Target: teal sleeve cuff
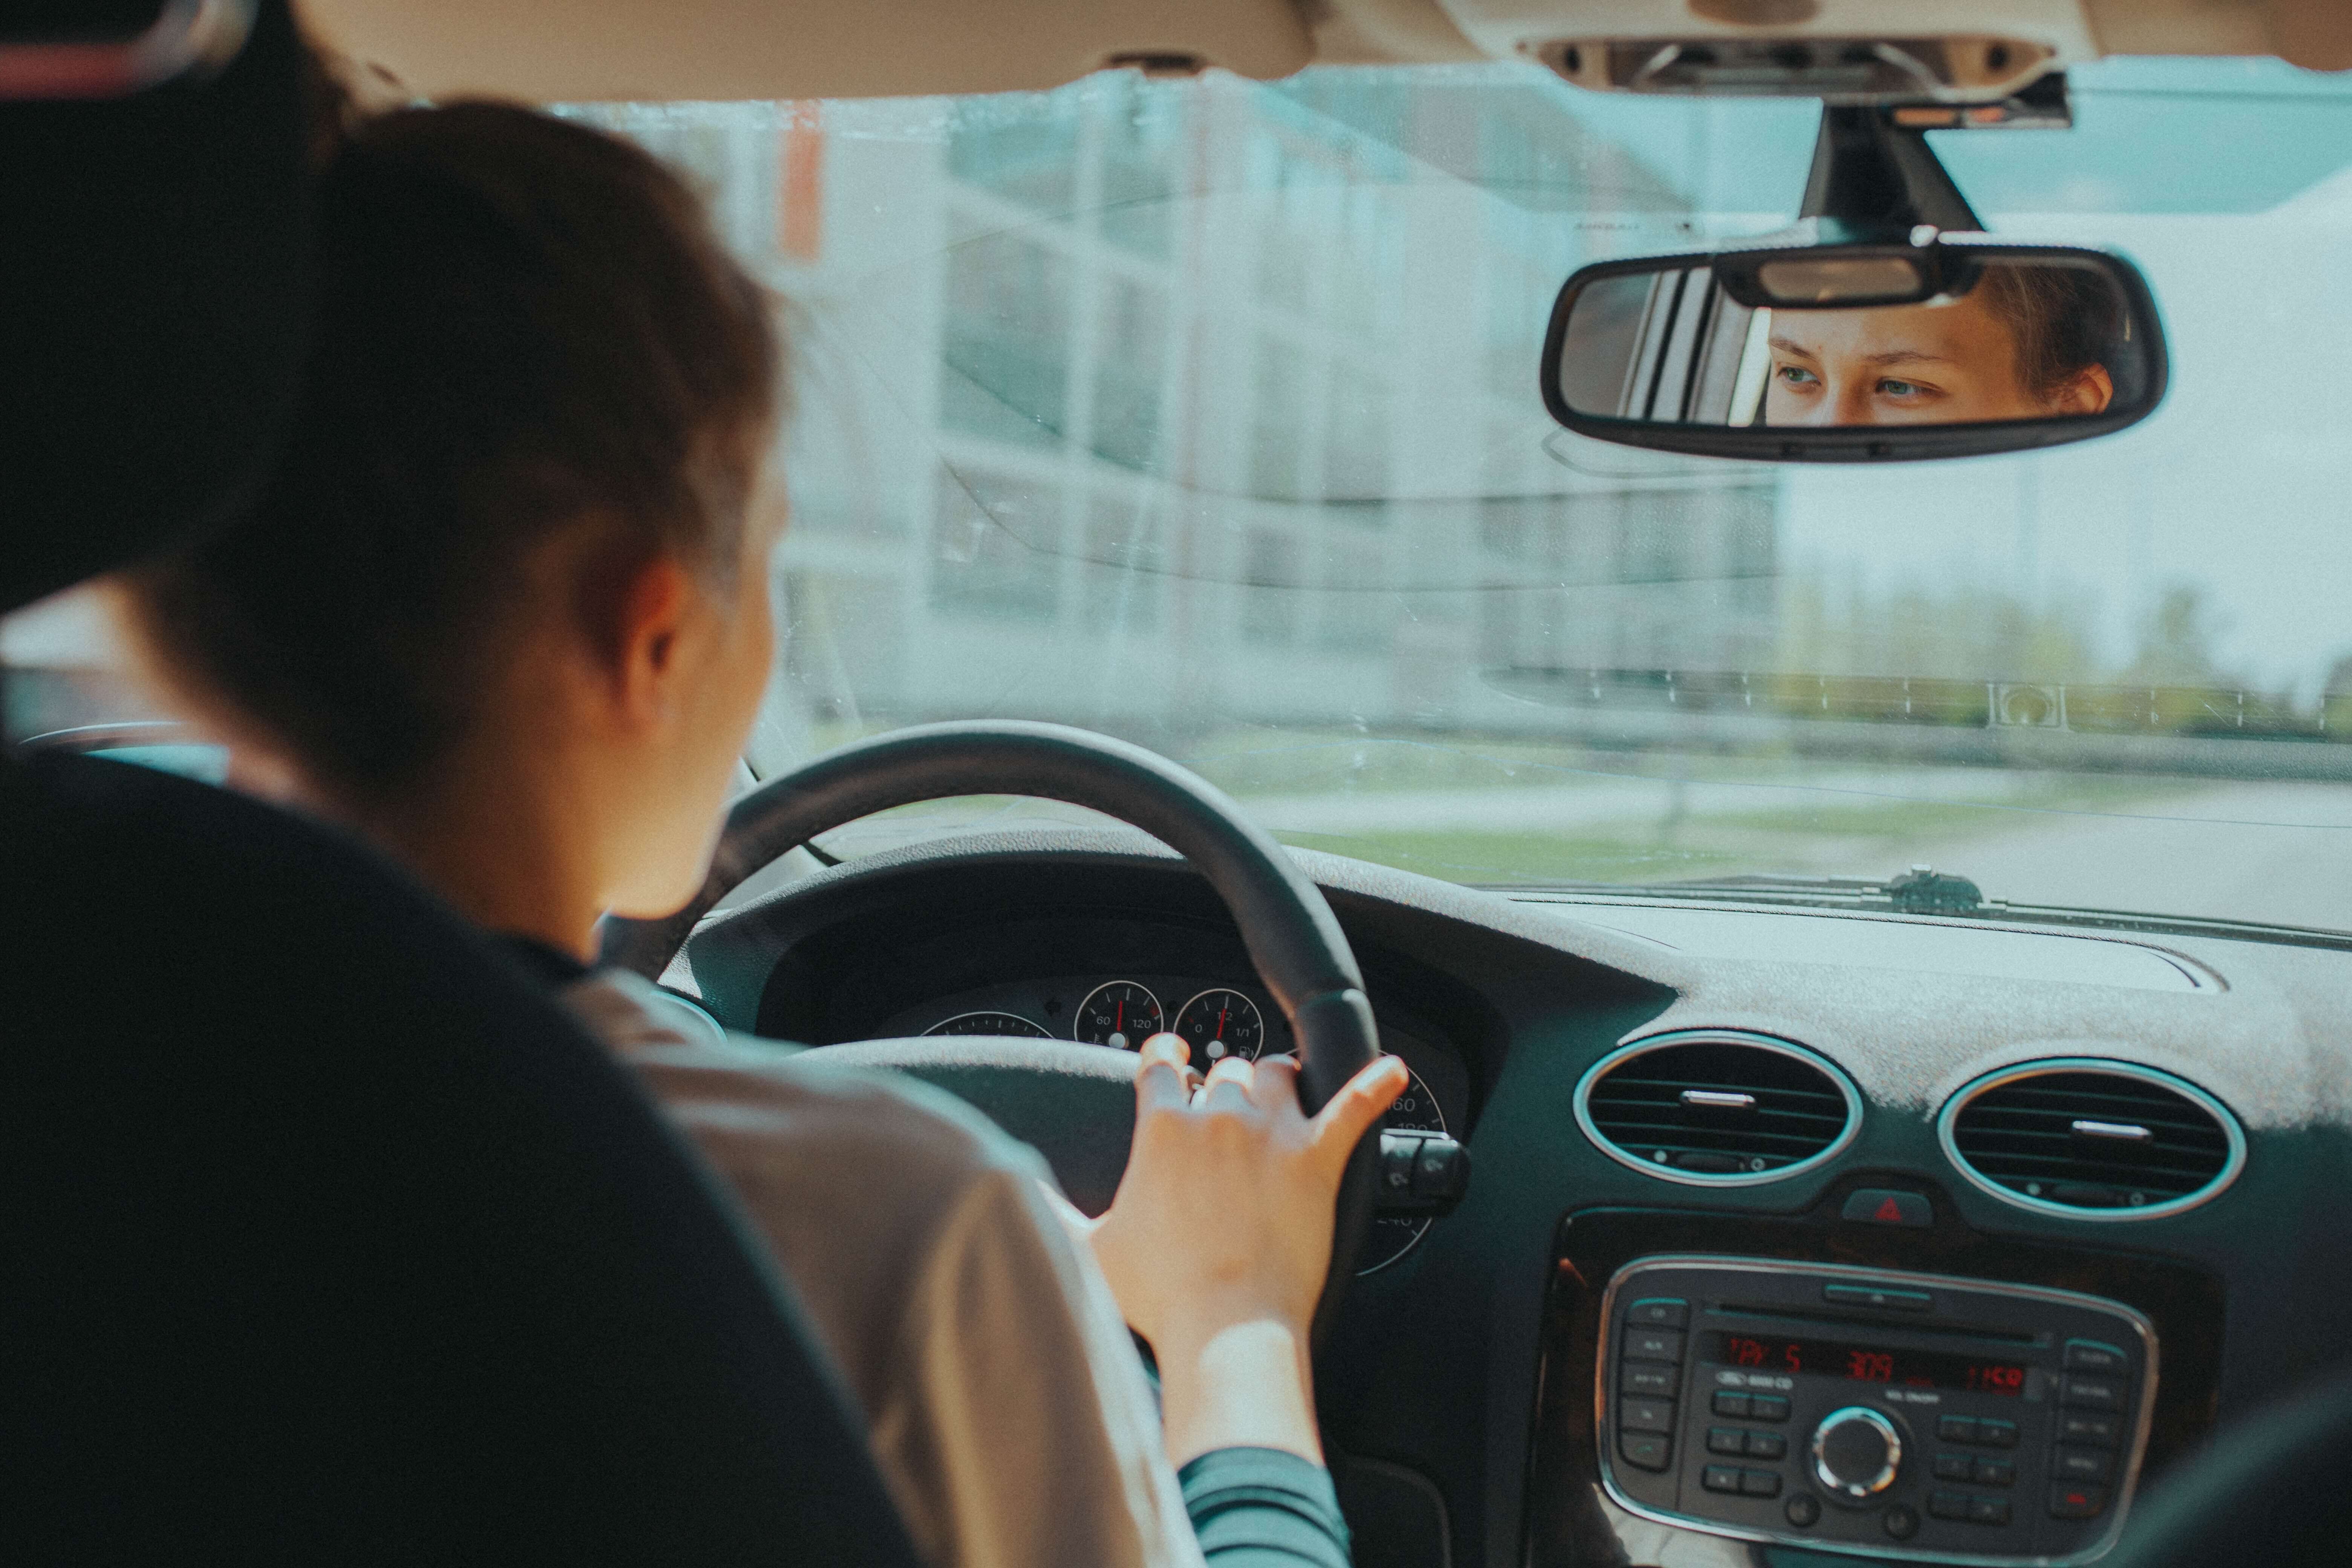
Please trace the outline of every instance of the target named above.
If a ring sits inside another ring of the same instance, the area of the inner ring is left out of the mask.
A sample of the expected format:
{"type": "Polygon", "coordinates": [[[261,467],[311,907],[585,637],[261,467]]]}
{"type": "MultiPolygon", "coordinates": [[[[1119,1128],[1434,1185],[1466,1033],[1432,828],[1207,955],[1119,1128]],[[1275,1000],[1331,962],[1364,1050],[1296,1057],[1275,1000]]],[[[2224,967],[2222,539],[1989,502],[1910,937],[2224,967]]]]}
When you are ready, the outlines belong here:
{"type": "Polygon", "coordinates": [[[1230,1447],[1210,1451],[1189,1462],[1179,1473],[1180,1485],[1203,1555],[1213,1568],[1350,1568],[1349,1536],[1329,1474],[1324,1468],[1288,1451],[1262,1447],[1230,1447]]]}

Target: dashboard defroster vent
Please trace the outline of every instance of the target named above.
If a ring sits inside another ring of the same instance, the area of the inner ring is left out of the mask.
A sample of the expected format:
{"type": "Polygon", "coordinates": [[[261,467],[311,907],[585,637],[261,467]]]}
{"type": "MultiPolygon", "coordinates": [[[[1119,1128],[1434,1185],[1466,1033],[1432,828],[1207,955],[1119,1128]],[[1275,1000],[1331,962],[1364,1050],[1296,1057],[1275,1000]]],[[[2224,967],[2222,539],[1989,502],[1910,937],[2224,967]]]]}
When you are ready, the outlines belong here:
{"type": "Polygon", "coordinates": [[[1955,1094],[1940,1113],[1937,1129],[1947,1157],[1970,1183],[2004,1202],[2042,1213],[2090,1220],[2147,1219],[2174,1214],[2209,1200],[2234,1180],[2246,1157],[2244,1135],[2225,1106],[2194,1085],[2156,1069],[2099,1058],[2056,1058],[2002,1069],[1974,1080],[1955,1094]]]}
{"type": "Polygon", "coordinates": [[[1611,1158],[1661,1179],[1695,1184],[1741,1185],[1785,1179],[1822,1163],[1846,1146],[1860,1128],[1860,1095],[1835,1065],[1802,1047],[1765,1036],[1729,1030],[1691,1030],[1654,1036],[1621,1047],[1596,1062],[1577,1086],[1573,1110],[1582,1132],[1611,1158]]]}

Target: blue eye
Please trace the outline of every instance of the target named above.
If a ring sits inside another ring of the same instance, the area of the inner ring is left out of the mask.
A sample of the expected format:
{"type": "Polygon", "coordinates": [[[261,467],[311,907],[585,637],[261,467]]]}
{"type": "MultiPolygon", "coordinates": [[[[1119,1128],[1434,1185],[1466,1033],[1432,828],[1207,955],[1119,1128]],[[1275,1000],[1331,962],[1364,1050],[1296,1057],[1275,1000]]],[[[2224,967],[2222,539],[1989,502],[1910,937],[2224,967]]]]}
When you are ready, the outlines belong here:
{"type": "Polygon", "coordinates": [[[1818,377],[1811,372],[1797,365],[1784,365],[1778,368],[1777,374],[1786,382],[1791,384],[1808,384],[1818,383],[1818,377]]]}
{"type": "Polygon", "coordinates": [[[1899,380],[1885,379],[1879,382],[1879,390],[1883,395],[1897,397],[1914,396],[1925,391],[1919,384],[1899,380]]]}

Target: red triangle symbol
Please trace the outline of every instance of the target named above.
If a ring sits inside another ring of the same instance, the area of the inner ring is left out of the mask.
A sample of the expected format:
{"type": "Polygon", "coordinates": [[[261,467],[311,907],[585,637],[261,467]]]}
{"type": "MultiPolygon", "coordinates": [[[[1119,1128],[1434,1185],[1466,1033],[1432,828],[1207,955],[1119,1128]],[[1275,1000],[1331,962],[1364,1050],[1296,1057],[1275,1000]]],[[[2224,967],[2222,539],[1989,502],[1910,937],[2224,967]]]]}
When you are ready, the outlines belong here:
{"type": "Polygon", "coordinates": [[[1874,1221],[1883,1223],[1902,1223],[1905,1217],[1901,1205],[1895,1198],[1891,1196],[1883,1200],[1874,1215],[1874,1221]]]}

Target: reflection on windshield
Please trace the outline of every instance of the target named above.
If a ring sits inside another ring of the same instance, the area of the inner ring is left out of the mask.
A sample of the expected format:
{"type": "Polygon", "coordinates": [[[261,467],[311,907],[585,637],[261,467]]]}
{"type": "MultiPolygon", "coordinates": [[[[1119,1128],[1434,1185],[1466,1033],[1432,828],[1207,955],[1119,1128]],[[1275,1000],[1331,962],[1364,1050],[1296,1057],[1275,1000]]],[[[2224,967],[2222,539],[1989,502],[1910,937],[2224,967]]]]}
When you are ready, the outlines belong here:
{"type": "MultiPolygon", "coordinates": [[[[2165,409],[2127,435],[2057,452],[1871,470],[1738,467],[1555,441],[1535,384],[1544,322],[1561,279],[1587,261],[1692,250],[1790,222],[1819,118],[1814,105],[1582,96],[1531,65],[1311,73],[1282,84],[1097,77],[1054,93],[951,100],[653,106],[587,110],[690,168],[717,198],[728,236],[799,309],[800,416],[782,449],[796,510],[776,571],[787,636],[752,762],[767,773],[856,733],[941,718],[1035,717],[1120,733],[1200,768],[1286,839],[1469,882],[1654,881],[1755,871],[1884,877],[1921,860],[1966,873],[1992,898],[2352,926],[2352,448],[2331,400],[2275,393],[2336,384],[2352,352],[2339,261],[2352,213],[2352,98],[2334,78],[2215,63],[2207,97],[2153,94],[2128,64],[2075,72],[2076,132],[1957,133],[1937,143],[1997,232],[2124,247],[2150,273],[2183,369],[2165,409]]],[[[1053,809],[964,801],[851,830],[839,847],[1053,809]]],[[[1835,376],[1836,346],[1782,330],[1835,376]]],[[[1919,362],[1877,379],[1934,381],[1919,362]]]]}
{"type": "Polygon", "coordinates": [[[2084,270],[1994,265],[1960,299],[1880,309],[1771,311],[1767,342],[1771,361],[1763,404],[1763,422],[1771,426],[1937,425],[2104,413],[2116,393],[2110,364],[2120,331],[2120,311],[2104,279],[2084,270]]]}

